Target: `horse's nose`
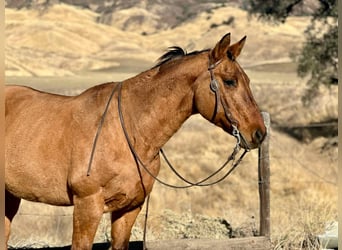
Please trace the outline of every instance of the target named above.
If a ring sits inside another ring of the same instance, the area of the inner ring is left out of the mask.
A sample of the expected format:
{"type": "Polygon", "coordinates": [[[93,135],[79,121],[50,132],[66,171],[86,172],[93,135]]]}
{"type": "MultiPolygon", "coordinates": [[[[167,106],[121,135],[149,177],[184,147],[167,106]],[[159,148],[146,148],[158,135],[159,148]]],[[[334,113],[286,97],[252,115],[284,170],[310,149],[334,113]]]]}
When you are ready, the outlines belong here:
{"type": "Polygon", "coordinates": [[[264,139],[266,135],[266,131],[264,131],[264,132],[259,129],[256,129],[254,133],[253,134],[253,139],[254,143],[257,143],[255,144],[260,145],[264,139]]]}

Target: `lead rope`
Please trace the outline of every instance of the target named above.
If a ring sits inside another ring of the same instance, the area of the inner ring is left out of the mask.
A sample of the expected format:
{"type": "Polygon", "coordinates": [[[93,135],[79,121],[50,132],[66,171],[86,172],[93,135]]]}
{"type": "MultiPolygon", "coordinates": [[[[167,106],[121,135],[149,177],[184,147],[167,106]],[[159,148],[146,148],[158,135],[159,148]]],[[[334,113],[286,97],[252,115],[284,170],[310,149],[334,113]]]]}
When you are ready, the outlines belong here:
{"type": "MultiPolygon", "coordinates": [[[[165,154],[163,150],[161,148],[160,150],[165,160],[174,173],[181,179],[192,186],[204,186],[213,185],[221,181],[227,177],[239,164],[242,160],[246,153],[250,151],[247,148],[235,163],[234,162],[235,156],[238,152],[240,150],[240,146],[239,145],[241,140],[240,137],[239,132],[235,125],[233,125],[233,136],[237,139],[237,143],[232,154],[228,157],[228,160],[223,164],[224,165],[208,177],[196,183],[192,183],[187,180],[177,172],[169,161],[165,154]],[[218,180],[209,184],[201,184],[214,176],[224,168],[230,160],[233,160],[232,168],[221,178],[218,180]]],[[[146,204],[145,216],[144,221],[143,242],[143,250],[147,250],[146,244],[147,226],[148,213],[149,211],[150,193],[147,197],[146,204]]]]}
{"type": "Polygon", "coordinates": [[[240,149],[240,145],[241,139],[240,134],[238,130],[235,125],[231,125],[233,126],[233,131],[232,133],[234,137],[235,137],[237,141],[233,151],[231,155],[227,158],[226,162],[218,169],[210,175],[207,177],[195,183],[189,181],[184,177],[180,174],[178,173],[169,160],[163,150],[164,149],[160,149],[160,151],[165,161],[169,167],[178,178],[190,185],[189,187],[194,186],[210,186],[216,184],[220,182],[228,176],[237,166],[241,161],[244,156],[249,150],[247,148],[245,151],[235,163],[234,161],[236,156],[240,149]],[[231,169],[222,177],[219,179],[213,182],[209,183],[203,183],[205,182],[212,178],[216,175],[223,170],[230,161],[233,161],[231,169]]]}
{"type": "Polygon", "coordinates": [[[147,227],[147,223],[149,208],[150,194],[148,194],[146,202],[146,209],[144,221],[144,225],[143,238],[143,250],[147,250],[146,243],[146,239],[147,227]]]}
{"type": "MultiPolygon", "coordinates": [[[[170,168],[178,177],[189,185],[183,186],[177,186],[166,183],[162,181],[152,174],[140,159],[134,149],[134,148],[129,139],[128,134],[125,128],[124,123],[123,117],[121,109],[121,85],[119,89],[118,100],[118,106],[120,122],[127,140],[130,149],[137,162],[140,162],[141,165],[149,175],[162,184],[169,187],[176,188],[186,188],[194,186],[206,186],[213,185],[223,180],[238,166],[242,159],[249,150],[250,149],[246,149],[240,157],[237,162],[234,163],[235,157],[240,149],[240,144],[241,140],[240,133],[235,124],[236,124],[229,111],[225,104],[221,102],[223,106],[224,112],[227,120],[231,122],[233,130],[232,129],[232,134],[237,140],[237,142],[232,153],[228,158],[226,162],[216,171],[212,174],[206,178],[196,183],[191,182],[187,180],[177,172],[168,159],[165,154],[161,147],[160,151],[163,157],[170,168]],[[210,179],[221,171],[232,159],[232,167],[223,177],[218,180],[208,184],[204,184],[202,183],[210,179]]],[[[220,99],[218,82],[215,78],[212,70],[218,65],[221,61],[216,62],[216,63],[209,65],[208,69],[210,73],[210,79],[211,77],[210,86],[211,90],[215,93],[215,107],[213,115],[211,120],[213,121],[218,113],[220,99]]],[[[143,249],[147,250],[146,243],[147,223],[149,208],[150,194],[148,194],[146,202],[146,208],[144,225],[143,238],[143,249]]]]}
{"type": "Polygon", "coordinates": [[[115,92],[119,85],[121,85],[121,81],[119,84],[118,83],[114,89],[113,87],[113,90],[106,104],[105,110],[104,111],[101,117],[100,122],[98,126],[98,128],[94,138],[93,144],[90,156],[89,164],[88,165],[87,176],[90,176],[90,173],[92,164],[95,151],[96,146],[97,144],[98,138],[102,129],[105,118],[111,101],[115,92]]]}
{"type": "MultiPolygon", "coordinates": [[[[149,208],[150,194],[147,196],[146,205],[145,215],[144,222],[143,240],[143,250],[147,250],[146,243],[147,228],[147,224],[149,208]]],[[[241,156],[239,158],[233,165],[233,166],[222,178],[215,182],[211,183],[213,185],[221,181],[227,177],[239,164],[242,160],[242,159],[249,150],[245,150],[241,156]]],[[[189,183],[185,178],[184,181],[188,182],[189,183]]],[[[199,186],[201,185],[197,185],[195,186],[199,186]]],[[[177,173],[176,171],[175,173],[177,173]]],[[[182,176],[181,178],[183,178],[182,176]]]]}
{"type": "MultiPolygon", "coordinates": [[[[136,160],[145,170],[149,175],[162,184],[169,187],[176,188],[188,188],[194,186],[208,186],[216,184],[223,180],[238,166],[242,159],[249,150],[250,149],[246,149],[236,162],[234,162],[236,154],[241,150],[239,145],[241,141],[240,133],[235,124],[236,124],[231,115],[228,111],[228,108],[222,103],[226,118],[231,122],[233,130],[232,129],[232,134],[237,140],[237,142],[232,153],[227,160],[219,169],[209,176],[195,183],[191,182],[187,180],[177,172],[168,159],[161,148],[160,151],[165,160],[171,169],[178,177],[189,185],[183,186],[178,186],[172,185],[162,181],[150,172],[140,159],[135,151],[133,146],[130,141],[124,123],[121,107],[121,94],[122,82],[116,85],[111,94],[109,98],[104,111],[101,117],[99,125],[97,131],[95,135],[92,149],[88,166],[87,176],[89,176],[97,142],[100,133],[102,129],[105,118],[111,101],[114,95],[116,89],[119,87],[118,100],[118,109],[120,121],[128,144],[131,151],[136,160]],[[221,178],[211,183],[203,183],[219,173],[230,161],[233,161],[231,169],[221,178]]],[[[218,103],[220,102],[219,87],[217,80],[216,80],[212,71],[221,61],[219,61],[214,64],[209,65],[208,69],[210,73],[210,79],[211,77],[210,86],[211,90],[215,93],[215,107],[214,112],[212,118],[212,122],[215,118],[219,108],[218,103]]],[[[147,225],[148,211],[150,198],[150,194],[148,194],[146,202],[146,209],[144,226],[143,239],[143,249],[146,250],[146,237],[147,225]]]]}
{"type": "MultiPolygon", "coordinates": [[[[153,174],[143,162],[135,150],[133,145],[128,135],[123,116],[121,106],[121,96],[122,84],[119,85],[118,94],[118,110],[120,122],[127,142],[129,147],[132,154],[136,160],[145,171],[155,180],[161,184],[162,184],[168,187],[180,189],[187,188],[189,188],[193,186],[209,186],[217,183],[223,180],[226,176],[230,174],[231,170],[221,178],[217,181],[212,182],[214,183],[208,183],[204,184],[202,183],[212,177],[208,177],[196,183],[191,183],[193,182],[186,181],[188,185],[179,186],[167,183],[158,178],[157,176],[153,174]]],[[[235,147],[231,157],[229,157],[227,161],[220,169],[223,169],[225,165],[226,166],[228,162],[234,159],[236,154],[239,150],[240,148],[238,143],[236,147],[235,147]]],[[[238,137],[236,137],[238,142],[240,142],[240,134],[237,129],[235,125],[233,125],[235,129],[238,132],[234,132],[234,134],[238,137]]],[[[243,157],[249,150],[245,150],[247,151],[241,156],[243,157]]],[[[216,175],[219,171],[216,171],[212,176],[216,175]]],[[[234,164],[232,168],[234,169],[237,165],[233,163],[234,164]]],[[[176,176],[179,176],[178,172],[176,176]]],[[[159,151],[162,152],[162,150],[159,151]]],[[[174,169],[173,166],[172,169],[174,169]]]]}

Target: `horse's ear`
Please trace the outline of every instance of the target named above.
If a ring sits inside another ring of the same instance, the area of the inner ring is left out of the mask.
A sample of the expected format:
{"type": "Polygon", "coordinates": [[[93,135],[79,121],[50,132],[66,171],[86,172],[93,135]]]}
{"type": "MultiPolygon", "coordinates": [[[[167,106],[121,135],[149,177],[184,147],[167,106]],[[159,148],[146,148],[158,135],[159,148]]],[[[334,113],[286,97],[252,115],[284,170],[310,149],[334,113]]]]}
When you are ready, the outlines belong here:
{"type": "Polygon", "coordinates": [[[227,51],[227,57],[232,60],[234,61],[240,54],[242,49],[244,46],[246,40],[246,36],[244,36],[240,41],[230,46],[229,47],[227,51]]]}
{"type": "Polygon", "coordinates": [[[228,33],[221,38],[221,39],[216,45],[210,52],[210,54],[211,62],[209,63],[214,63],[218,61],[223,57],[227,50],[230,44],[230,33],[228,33]]]}

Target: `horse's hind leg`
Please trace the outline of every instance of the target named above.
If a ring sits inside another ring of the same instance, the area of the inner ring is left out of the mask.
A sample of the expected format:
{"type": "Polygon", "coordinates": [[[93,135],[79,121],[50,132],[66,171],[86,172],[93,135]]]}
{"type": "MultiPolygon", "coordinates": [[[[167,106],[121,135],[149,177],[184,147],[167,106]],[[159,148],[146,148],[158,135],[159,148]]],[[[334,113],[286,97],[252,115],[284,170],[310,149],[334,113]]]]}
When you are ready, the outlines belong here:
{"type": "Polygon", "coordinates": [[[139,207],[135,209],[126,213],[121,216],[116,215],[113,211],[112,216],[112,233],[111,231],[112,239],[112,249],[119,250],[124,250],[128,249],[130,234],[131,236],[131,230],[136,218],[139,213],[141,209],[141,207],[139,207]]]}
{"type": "Polygon", "coordinates": [[[8,242],[10,234],[10,229],[12,220],[17,212],[19,208],[20,202],[20,198],[18,198],[14,196],[6,190],[5,193],[5,234],[6,250],[7,248],[8,242]]]}
{"type": "Polygon", "coordinates": [[[74,194],[74,201],[73,227],[72,246],[72,250],[91,250],[96,232],[98,226],[103,213],[104,205],[104,200],[101,191],[97,192],[97,193],[83,197],[79,197],[74,194]]]}

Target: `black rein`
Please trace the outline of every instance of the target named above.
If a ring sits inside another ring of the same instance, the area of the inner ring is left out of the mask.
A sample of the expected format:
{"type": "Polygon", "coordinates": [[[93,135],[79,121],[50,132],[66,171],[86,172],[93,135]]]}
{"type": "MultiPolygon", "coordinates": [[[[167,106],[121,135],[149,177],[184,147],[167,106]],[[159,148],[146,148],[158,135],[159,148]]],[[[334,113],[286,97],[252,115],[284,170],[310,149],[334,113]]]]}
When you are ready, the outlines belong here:
{"type": "Polygon", "coordinates": [[[214,121],[219,109],[219,102],[223,107],[226,118],[232,125],[233,130],[232,134],[237,140],[237,142],[232,153],[228,158],[222,165],[221,167],[207,177],[197,182],[192,182],[188,180],[180,174],[177,171],[170,162],[161,147],[160,152],[164,159],[167,164],[177,177],[188,184],[186,185],[179,186],[167,183],[159,178],[151,172],[145,164],[144,164],[135,150],[133,145],[129,137],[125,124],[121,107],[122,101],[122,97],[121,93],[122,87],[122,82],[118,83],[114,88],[108,100],[104,111],[99,124],[94,140],[92,148],[87,172],[87,176],[89,176],[97,142],[100,133],[102,129],[105,118],[111,101],[113,97],[116,90],[118,89],[118,111],[120,122],[122,128],[127,142],[131,152],[133,155],[137,163],[139,163],[150,176],[157,181],[163,185],[167,186],[171,188],[189,188],[195,186],[208,186],[216,184],[220,182],[226,178],[238,165],[242,160],[242,159],[249,150],[248,148],[244,151],[236,162],[234,162],[236,154],[239,152],[241,139],[239,131],[237,128],[236,123],[229,111],[229,110],[221,98],[219,90],[219,85],[217,81],[214,76],[213,69],[222,61],[219,61],[214,64],[208,66],[208,70],[210,74],[210,88],[215,94],[215,107],[211,121],[214,121]],[[209,183],[205,183],[215,176],[225,168],[230,161],[233,161],[230,169],[219,179],[209,183]]]}

